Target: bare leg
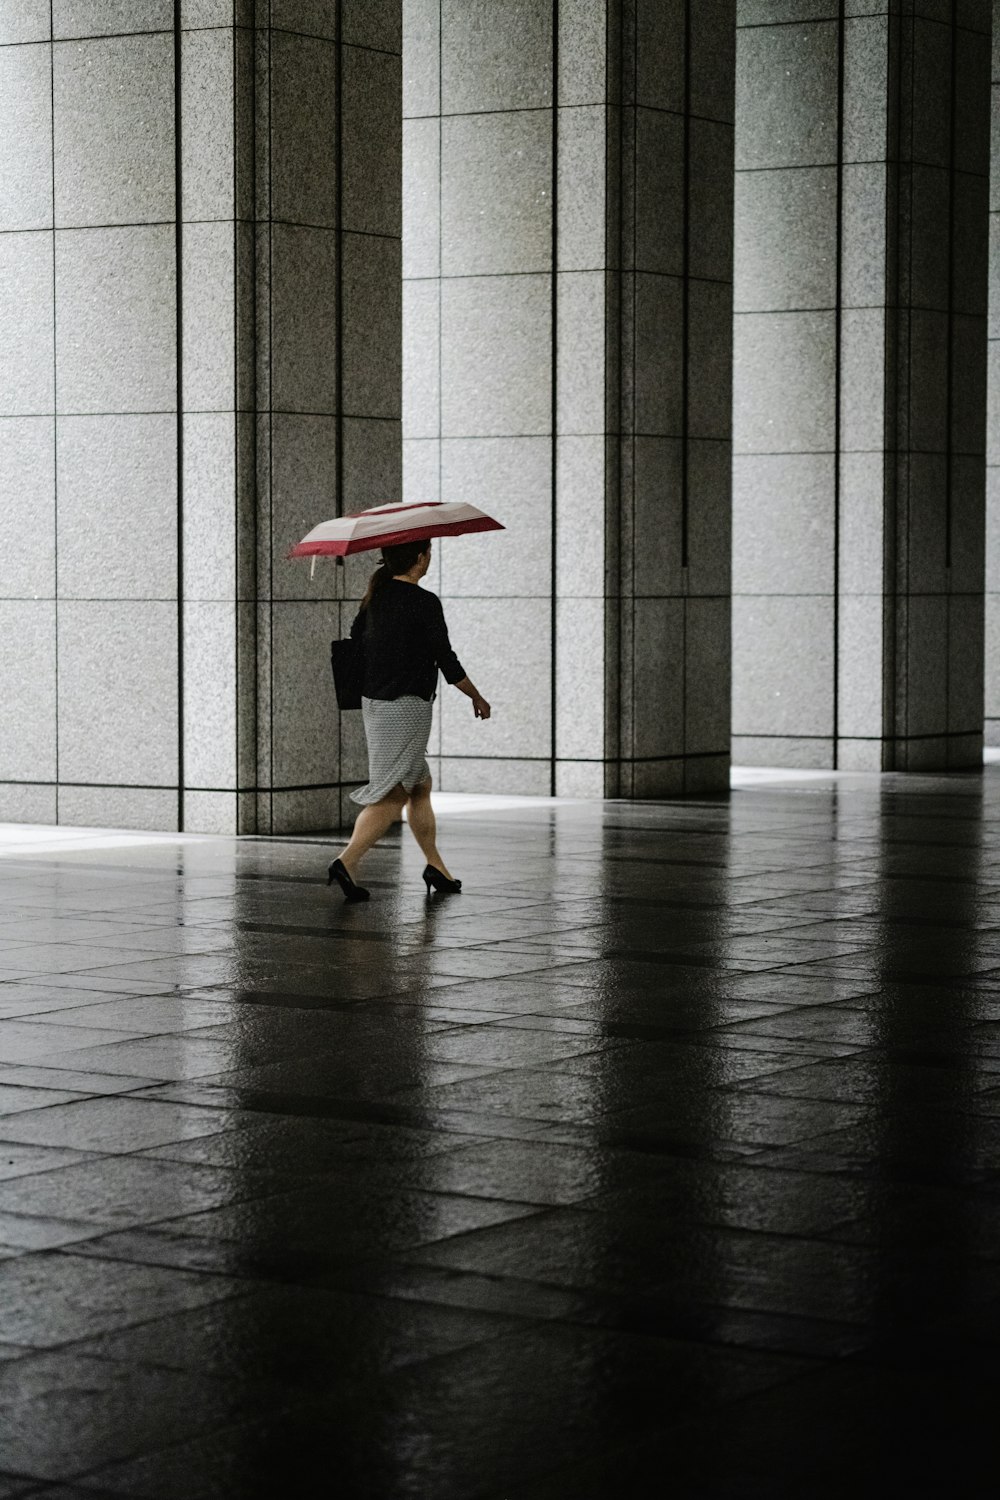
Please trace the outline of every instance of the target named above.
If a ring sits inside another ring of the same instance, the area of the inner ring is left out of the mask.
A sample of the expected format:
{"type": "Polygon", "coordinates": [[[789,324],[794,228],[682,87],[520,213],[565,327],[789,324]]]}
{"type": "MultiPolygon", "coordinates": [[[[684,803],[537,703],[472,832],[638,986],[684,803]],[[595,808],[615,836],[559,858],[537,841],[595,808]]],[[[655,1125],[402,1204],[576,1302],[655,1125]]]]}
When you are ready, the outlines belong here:
{"type": "Polygon", "coordinates": [[[407,815],[410,828],[428,863],[440,871],[449,879],[453,879],[438,850],[436,843],[436,820],[431,801],[431,783],[429,781],[417,787],[409,794],[407,815]]]}
{"type": "Polygon", "coordinates": [[[400,817],[407,795],[400,785],[379,802],[363,807],[355,823],[349,843],[339,858],[353,878],[362,858],[400,817]]]}

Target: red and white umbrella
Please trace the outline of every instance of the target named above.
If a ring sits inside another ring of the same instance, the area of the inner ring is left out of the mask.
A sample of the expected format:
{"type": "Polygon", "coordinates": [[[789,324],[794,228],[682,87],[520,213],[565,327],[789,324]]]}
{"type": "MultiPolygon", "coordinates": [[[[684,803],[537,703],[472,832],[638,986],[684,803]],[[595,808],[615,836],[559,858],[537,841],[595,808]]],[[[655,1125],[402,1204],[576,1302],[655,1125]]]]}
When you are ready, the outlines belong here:
{"type": "Polygon", "coordinates": [[[505,529],[501,524],[473,505],[463,502],[427,502],[416,504],[397,504],[373,508],[321,523],[306,535],[289,553],[290,557],[343,556],[395,545],[419,538],[449,536],[505,529]]]}

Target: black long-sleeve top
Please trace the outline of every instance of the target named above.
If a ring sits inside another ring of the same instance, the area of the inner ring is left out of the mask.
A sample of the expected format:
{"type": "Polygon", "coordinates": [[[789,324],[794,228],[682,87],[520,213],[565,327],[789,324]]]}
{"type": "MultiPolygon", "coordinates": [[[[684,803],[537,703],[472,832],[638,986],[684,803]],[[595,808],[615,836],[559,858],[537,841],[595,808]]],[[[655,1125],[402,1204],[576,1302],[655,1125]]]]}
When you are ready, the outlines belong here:
{"type": "Polygon", "coordinates": [[[416,696],[430,701],[436,692],[438,669],[450,685],[461,681],[466,675],[450,643],[442,605],[437,595],[412,583],[391,579],[378,590],[367,607],[360,610],[351,627],[351,637],[362,640],[364,652],[363,695],[371,699],[393,700],[403,696],[416,696]]]}

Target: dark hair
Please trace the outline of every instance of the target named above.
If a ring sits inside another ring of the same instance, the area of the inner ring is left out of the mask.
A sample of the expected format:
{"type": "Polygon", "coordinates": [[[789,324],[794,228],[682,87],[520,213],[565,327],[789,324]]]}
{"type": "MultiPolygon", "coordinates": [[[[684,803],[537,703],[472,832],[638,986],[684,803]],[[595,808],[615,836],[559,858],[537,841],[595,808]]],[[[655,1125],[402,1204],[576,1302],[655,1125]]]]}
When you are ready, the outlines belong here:
{"type": "Polygon", "coordinates": [[[382,561],[371,577],[361,605],[362,609],[367,608],[375,595],[395,576],[409,572],[430,546],[430,538],[421,538],[383,548],[382,561]]]}

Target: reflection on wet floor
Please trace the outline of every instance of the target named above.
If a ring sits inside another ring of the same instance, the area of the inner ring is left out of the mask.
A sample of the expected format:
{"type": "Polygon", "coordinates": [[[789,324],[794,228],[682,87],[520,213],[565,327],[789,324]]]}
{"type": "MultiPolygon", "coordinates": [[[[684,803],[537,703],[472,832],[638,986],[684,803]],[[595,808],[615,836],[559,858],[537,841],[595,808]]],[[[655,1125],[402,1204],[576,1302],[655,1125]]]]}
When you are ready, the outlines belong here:
{"type": "Polygon", "coordinates": [[[425,898],[419,856],[402,830],[365,867],[372,903],[346,908],[326,889],[323,841],[85,839],[68,847],[23,837],[0,862],[0,1495],[186,1500],[328,1493],[384,1500],[584,1500],[607,1496],[991,1495],[1000,1328],[1000,766],[978,776],[749,780],[726,802],[485,805],[442,821],[449,861],[466,883],[460,898],[425,898]]]}

